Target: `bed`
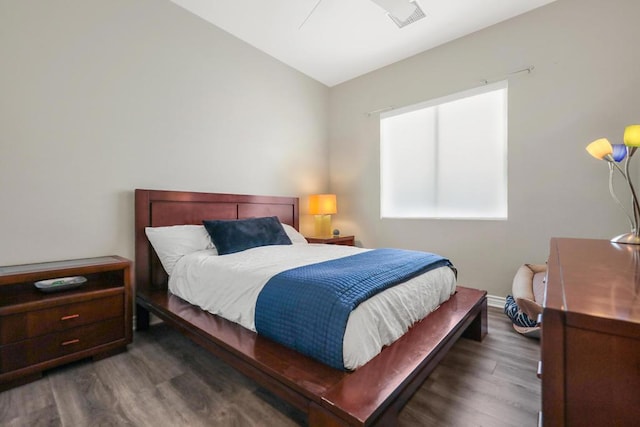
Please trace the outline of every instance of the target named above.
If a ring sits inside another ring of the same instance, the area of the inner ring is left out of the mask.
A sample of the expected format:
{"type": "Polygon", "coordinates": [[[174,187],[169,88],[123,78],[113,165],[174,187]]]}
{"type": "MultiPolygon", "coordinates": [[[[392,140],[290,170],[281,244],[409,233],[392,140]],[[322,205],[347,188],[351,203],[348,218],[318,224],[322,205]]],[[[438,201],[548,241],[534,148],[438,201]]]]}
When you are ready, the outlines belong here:
{"type": "Polygon", "coordinates": [[[299,228],[298,198],[152,190],[135,190],[136,327],[139,331],[149,327],[149,314],[152,313],[221,359],[306,414],[310,426],[343,426],[396,425],[398,413],[451,347],[462,336],[480,341],[487,334],[487,309],[486,292],[458,285],[454,295],[423,321],[417,323],[404,335],[363,366],[350,373],[335,369],[258,335],[250,330],[192,305],[167,291],[168,278],[145,233],[145,228],[187,224],[199,224],[208,219],[235,219],[275,216],[284,224],[299,228]]]}

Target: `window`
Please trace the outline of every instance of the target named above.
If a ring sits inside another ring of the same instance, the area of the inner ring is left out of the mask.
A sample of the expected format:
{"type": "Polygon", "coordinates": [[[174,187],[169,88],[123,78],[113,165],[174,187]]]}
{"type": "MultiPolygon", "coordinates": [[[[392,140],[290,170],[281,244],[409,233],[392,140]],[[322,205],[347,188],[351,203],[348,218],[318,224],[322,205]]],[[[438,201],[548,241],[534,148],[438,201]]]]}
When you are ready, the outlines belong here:
{"type": "Polygon", "coordinates": [[[449,218],[472,219],[507,219],[507,81],[502,81],[463,92],[380,114],[381,200],[381,218],[449,218]]]}

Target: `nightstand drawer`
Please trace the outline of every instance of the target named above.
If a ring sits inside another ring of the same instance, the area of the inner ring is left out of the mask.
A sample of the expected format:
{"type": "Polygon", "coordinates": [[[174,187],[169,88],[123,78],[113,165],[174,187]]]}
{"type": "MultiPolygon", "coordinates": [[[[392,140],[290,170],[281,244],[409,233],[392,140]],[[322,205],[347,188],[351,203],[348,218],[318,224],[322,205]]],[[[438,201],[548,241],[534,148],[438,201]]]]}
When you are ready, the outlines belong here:
{"type": "Polygon", "coordinates": [[[56,332],[65,330],[111,318],[124,315],[124,293],[77,303],[61,305],[46,309],[0,317],[0,345],[7,344],[56,332]]]}
{"type": "Polygon", "coordinates": [[[70,354],[125,338],[124,317],[120,316],[112,319],[35,338],[7,345],[0,346],[0,373],[4,373],[70,354]]]}
{"type": "Polygon", "coordinates": [[[348,237],[343,239],[342,238],[338,238],[336,241],[331,243],[331,244],[340,245],[351,246],[355,246],[354,238],[352,237],[348,237]]]}

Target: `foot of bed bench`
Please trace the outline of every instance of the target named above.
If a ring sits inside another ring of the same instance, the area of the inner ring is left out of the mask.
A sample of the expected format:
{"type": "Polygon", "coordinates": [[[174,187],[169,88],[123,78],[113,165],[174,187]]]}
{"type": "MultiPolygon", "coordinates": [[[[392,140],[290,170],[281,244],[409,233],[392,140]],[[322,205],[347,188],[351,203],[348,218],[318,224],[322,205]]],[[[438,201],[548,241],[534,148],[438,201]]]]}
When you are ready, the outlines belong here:
{"type": "Polygon", "coordinates": [[[481,304],[481,308],[476,316],[473,321],[464,332],[462,336],[466,338],[471,339],[477,341],[481,341],[487,335],[488,329],[488,315],[487,300],[488,299],[484,298],[481,304]]]}

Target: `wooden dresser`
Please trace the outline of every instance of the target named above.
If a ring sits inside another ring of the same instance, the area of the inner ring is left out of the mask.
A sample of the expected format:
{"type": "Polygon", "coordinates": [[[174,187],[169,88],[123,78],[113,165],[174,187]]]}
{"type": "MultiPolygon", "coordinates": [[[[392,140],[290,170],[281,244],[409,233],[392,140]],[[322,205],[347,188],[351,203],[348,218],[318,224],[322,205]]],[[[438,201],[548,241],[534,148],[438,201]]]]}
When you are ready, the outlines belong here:
{"type": "Polygon", "coordinates": [[[100,358],[124,349],[132,339],[132,306],[131,261],[115,256],[93,258],[4,267],[0,267],[0,390],[15,386],[39,378],[44,370],[69,362],[90,356],[100,358]],[[34,281],[82,275],[88,280],[80,287],[57,292],[45,293],[35,288],[34,281]]]}
{"type": "Polygon", "coordinates": [[[617,244],[604,240],[551,238],[547,283],[542,322],[541,364],[542,382],[542,422],[544,426],[630,426],[640,424],[640,246],[617,244]]]}

